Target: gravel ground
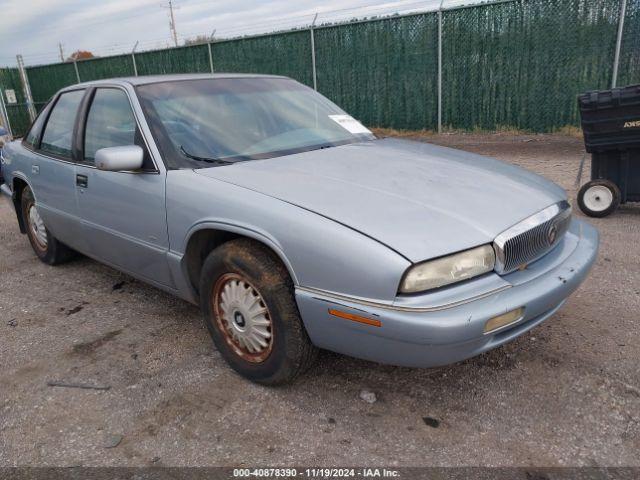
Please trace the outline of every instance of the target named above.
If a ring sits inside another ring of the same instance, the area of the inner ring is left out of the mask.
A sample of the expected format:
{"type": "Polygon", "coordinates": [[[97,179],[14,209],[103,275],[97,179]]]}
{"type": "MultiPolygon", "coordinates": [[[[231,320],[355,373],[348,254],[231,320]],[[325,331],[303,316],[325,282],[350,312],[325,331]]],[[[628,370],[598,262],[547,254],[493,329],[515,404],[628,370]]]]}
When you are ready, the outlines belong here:
{"type": "MultiPolygon", "coordinates": [[[[602,234],[601,254],[591,275],[557,315],[515,342],[473,359],[440,370],[398,369],[323,352],[317,366],[294,386],[271,389],[250,384],[230,371],[212,345],[196,308],[91,260],[80,259],[62,267],[47,267],[36,260],[25,237],[19,234],[10,202],[3,198],[0,206],[0,465],[183,466],[349,465],[634,466],[640,465],[640,326],[640,206],[624,206],[610,218],[590,221],[602,234]],[[109,386],[109,390],[85,390],[47,386],[53,381],[109,386]],[[374,404],[363,400],[363,390],[376,394],[374,404]]],[[[575,198],[574,180],[583,151],[581,141],[572,137],[488,135],[441,135],[426,140],[497,157],[542,174],[563,186],[575,198]]]]}

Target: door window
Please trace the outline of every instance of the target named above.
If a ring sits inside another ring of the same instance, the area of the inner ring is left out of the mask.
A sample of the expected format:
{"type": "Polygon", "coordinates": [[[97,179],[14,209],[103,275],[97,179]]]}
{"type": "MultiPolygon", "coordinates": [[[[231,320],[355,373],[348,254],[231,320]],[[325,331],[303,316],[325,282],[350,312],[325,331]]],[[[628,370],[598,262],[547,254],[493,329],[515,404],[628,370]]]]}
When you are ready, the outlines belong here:
{"type": "Polygon", "coordinates": [[[150,160],[136,122],[127,94],[123,90],[112,88],[101,88],[96,90],[87,119],[85,131],[84,146],[84,162],[94,164],[96,152],[103,148],[121,146],[140,145],[145,151],[145,157],[142,169],[153,169],[153,164],[150,160]]]}
{"type": "Polygon", "coordinates": [[[40,112],[35,120],[31,126],[28,132],[25,137],[24,142],[32,148],[37,148],[37,143],[41,133],[44,122],[46,118],[46,105],[40,112]]]}
{"type": "Polygon", "coordinates": [[[72,144],[75,121],[78,109],[84,95],[84,90],[77,90],[61,94],[53,108],[46,125],[42,139],[40,148],[42,152],[48,153],[66,159],[71,159],[72,144]]]}

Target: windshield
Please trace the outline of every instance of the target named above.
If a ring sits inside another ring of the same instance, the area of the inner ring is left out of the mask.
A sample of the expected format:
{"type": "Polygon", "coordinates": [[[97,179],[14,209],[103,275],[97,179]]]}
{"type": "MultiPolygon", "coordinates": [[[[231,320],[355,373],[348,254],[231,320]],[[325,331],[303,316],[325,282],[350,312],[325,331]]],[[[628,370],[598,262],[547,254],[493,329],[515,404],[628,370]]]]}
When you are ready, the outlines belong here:
{"type": "Polygon", "coordinates": [[[137,87],[138,95],[154,136],[170,168],[194,168],[222,165],[248,160],[268,158],[375,139],[372,133],[330,101],[313,90],[293,80],[280,78],[249,78],[199,79],[146,84],[137,87]]]}

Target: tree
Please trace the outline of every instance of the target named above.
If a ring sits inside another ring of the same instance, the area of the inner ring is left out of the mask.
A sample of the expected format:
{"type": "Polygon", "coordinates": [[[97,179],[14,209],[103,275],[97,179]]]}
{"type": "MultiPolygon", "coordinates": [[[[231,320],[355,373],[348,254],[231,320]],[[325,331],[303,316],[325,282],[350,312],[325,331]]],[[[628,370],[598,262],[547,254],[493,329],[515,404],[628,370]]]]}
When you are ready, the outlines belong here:
{"type": "Polygon", "coordinates": [[[95,58],[95,57],[90,51],[78,50],[73,53],[67,58],[67,61],[74,61],[86,59],[95,58]]]}
{"type": "Polygon", "coordinates": [[[202,44],[208,43],[211,39],[211,38],[205,35],[199,35],[195,37],[188,39],[185,40],[184,43],[185,46],[202,44]]]}

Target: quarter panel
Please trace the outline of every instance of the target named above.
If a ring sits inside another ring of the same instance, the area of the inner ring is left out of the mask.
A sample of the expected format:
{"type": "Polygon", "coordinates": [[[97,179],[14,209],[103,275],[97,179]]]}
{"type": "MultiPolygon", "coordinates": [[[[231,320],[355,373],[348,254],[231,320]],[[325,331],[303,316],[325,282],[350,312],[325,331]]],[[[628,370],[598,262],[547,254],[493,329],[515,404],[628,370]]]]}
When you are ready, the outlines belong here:
{"type": "MultiPolygon", "coordinates": [[[[201,228],[208,228],[212,225],[226,226],[229,231],[244,231],[250,236],[266,240],[285,260],[293,274],[295,283],[300,286],[316,288],[358,297],[392,302],[395,297],[401,276],[409,265],[407,260],[380,243],[331,220],[274,198],[237,186],[203,176],[187,170],[175,170],[167,172],[167,217],[172,254],[183,255],[190,235],[201,228]]],[[[218,168],[235,168],[231,165],[218,168]]]]}

